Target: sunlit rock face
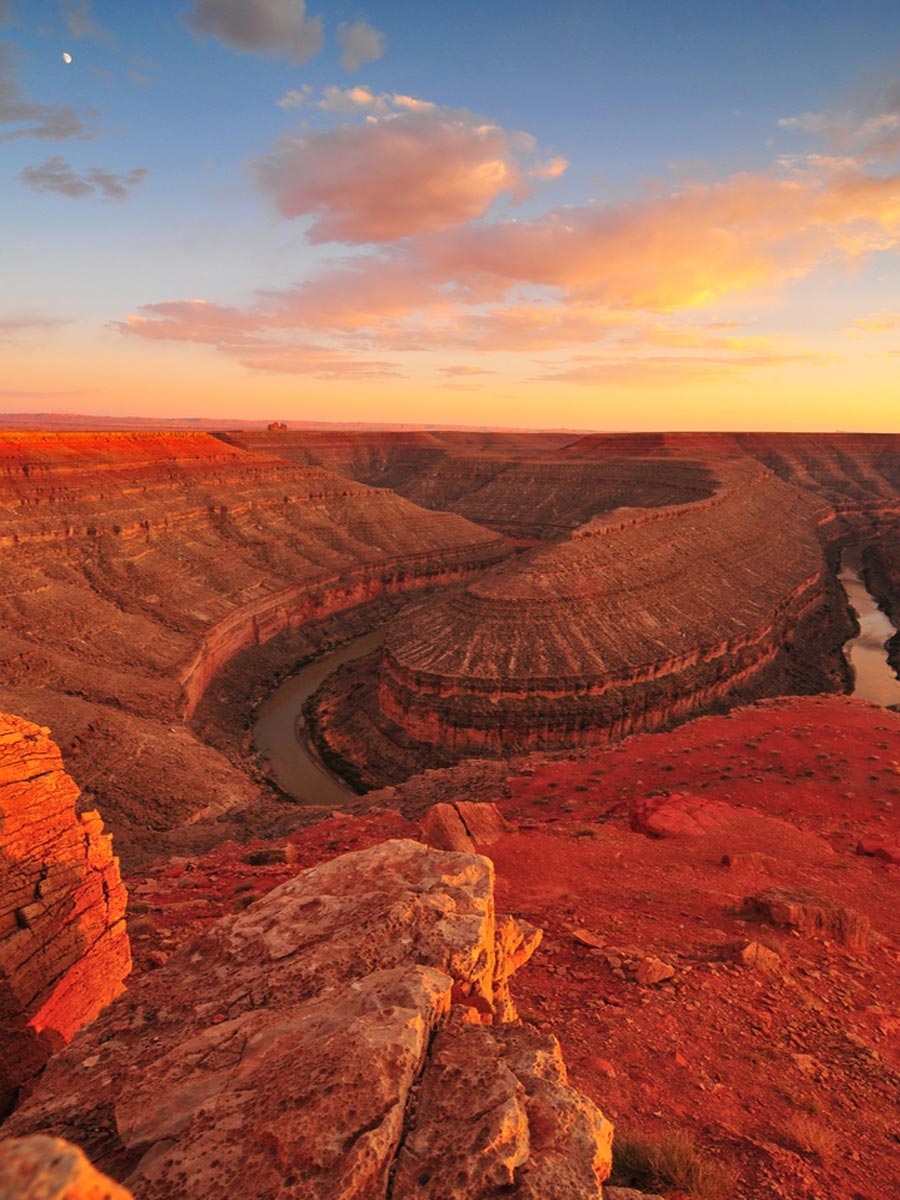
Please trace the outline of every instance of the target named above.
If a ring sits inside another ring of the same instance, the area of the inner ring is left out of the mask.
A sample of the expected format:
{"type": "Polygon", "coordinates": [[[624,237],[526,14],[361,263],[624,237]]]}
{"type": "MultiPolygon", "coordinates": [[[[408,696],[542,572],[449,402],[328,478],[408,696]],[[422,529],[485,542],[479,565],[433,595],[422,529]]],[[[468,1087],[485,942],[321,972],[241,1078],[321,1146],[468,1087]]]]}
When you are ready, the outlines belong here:
{"type": "Polygon", "coordinates": [[[389,1193],[398,1198],[484,1196],[598,1200],[610,1166],[611,1127],[594,1105],[569,1087],[556,1039],[518,1026],[509,990],[509,976],[532,952],[541,936],[531,925],[495,917],[492,864],[478,855],[441,852],[404,839],[345,855],[289,879],[236,916],[226,917],[138,983],[50,1064],[40,1085],[6,1127],[14,1137],[42,1131],[74,1141],[103,1170],[144,1200],[210,1199],[237,1192],[248,1200],[304,1196],[324,1200],[376,1200],[389,1193]],[[102,1073],[90,1069],[102,1057],[102,1073]]]}
{"type": "Polygon", "coordinates": [[[44,730],[16,717],[0,714],[0,1110],[7,1110],[20,1087],[43,1067],[48,1055],[74,1035],[120,992],[131,965],[125,922],[126,895],[110,840],[96,811],[76,814],[78,787],[64,771],[59,751],[44,730]]]}
{"type": "MultiPolygon", "coordinates": [[[[356,739],[372,762],[385,721],[407,738],[458,757],[468,753],[502,754],[529,749],[601,743],[702,710],[755,683],[792,641],[820,632],[828,599],[829,579],[819,529],[831,510],[758,464],[737,458],[717,461],[718,487],[709,499],[659,509],[624,510],[594,519],[560,542],[531,551],[479,576],[459,590],[410,606],[389,628],[369,699],[360,699],[350,672],[321,693],[319,726],[322,738],[352,762],[356,739]]],[[[399,741],[390,729],[383,740],[399,741]]]]}

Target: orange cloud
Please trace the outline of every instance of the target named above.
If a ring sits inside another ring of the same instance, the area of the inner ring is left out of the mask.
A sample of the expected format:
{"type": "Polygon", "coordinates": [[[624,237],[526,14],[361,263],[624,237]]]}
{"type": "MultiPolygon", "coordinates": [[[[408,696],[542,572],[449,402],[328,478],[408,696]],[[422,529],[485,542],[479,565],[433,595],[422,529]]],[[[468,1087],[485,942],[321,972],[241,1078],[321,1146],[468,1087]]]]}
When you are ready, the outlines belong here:
{"type": "MultiPolygon", "coordinates": [[[[359,370],[395,370],[381,355],[414,350],[535,351],[618,342],[626,353],[594,364],[577,363],[558,377],[578,381],[592,377],[645,378],[667,369],[700,377],[797,358],[767,341],[650,320],[650,314],[687,310],[752,288],[780,286],[823,265],[900,247],[900,174],[875,176],[856,168],[746,174],[610,205],[593,204],[559,209],[529,221],[504,220],[413,235],[378,253],[350,257],[293,288],[260,292],[245,310],[186,300],[147,305],[117,328],[144,338],[207,342],[242,361],[271,370],[306,369],[308,347],[286,349],[288,332],[314,330],[339,344],[331,358],[375,364],[359,370]],[[640,346],[712,352],[705,358],[633,361],[626,348],[640,346]]],[[[388,218],[375,202],[397,181],[352,182],[365,156],[353,163],[347,167],[356,206],[319,219],[361,225],[388,218]]],[[[449,193],[436,204],[427,188],[394,207],[389,220],[427,221],[457,205],[457,214],[472,199],[449,193]]],[[[420,123],[445,122],[442,112],[415,113],[368,123],[379,145],[386,129],[389,140],[420,123]]],[[[493,126],[477,136],[479,146],[504,133],[493,126]]],[[[455,171],[451,155],[429,178],[435,184],[441,170],[455,171]]],[[[527,153],[531,139],[519,135],[520,153],[527,153]]],[[[453,130],[451,144],[474,132],[453,130]]],[[[357,134],[360,130],[342,125],[337,132],[357,134]]]]}
{"type": "MultiPolygon", "coordinates": [[[[501,194],[522,194],[533,171],[553,178],[564,169],[562,159],[539,165],[528,162],[534,144],[466,111],[415,104],[381,116],[372,116],[362,125],[341,124],[329,130],[282,137],[270,154],[254,164],[259,183],[286,217],[312,216],[311,241],[382,242],[444,230],[482,216],[501,194]]],[[[355,107],[380,100],[363,88],[335,91],[331,99],[355,107]]]]}
{"type": "Polygon", "coordinates": [[[774,350],[755,354],[711,356],[682,356],[672,355],[656,356],[608,357],[578,354],[560,369],[535,376],[536,381],[562,382],[587,385],[654,387],[681,386],[688,383],[714,382],[757,368],[823,360],[825,356],[809,352],[783,353],[774,350]]]}
{"type": "Polygon", "coordinates": [[[855,319],[851,322],[850,333],[875,333],[892,332],[900,328],[900,313],[876,313],[868,317],[855,319]]]}

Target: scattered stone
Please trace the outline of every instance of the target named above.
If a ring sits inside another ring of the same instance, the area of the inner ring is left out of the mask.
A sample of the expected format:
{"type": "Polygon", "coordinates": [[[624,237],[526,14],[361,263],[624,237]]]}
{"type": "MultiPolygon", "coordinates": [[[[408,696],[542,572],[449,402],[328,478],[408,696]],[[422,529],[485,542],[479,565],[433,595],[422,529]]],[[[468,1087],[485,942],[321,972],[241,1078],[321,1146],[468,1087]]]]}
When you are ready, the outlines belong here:
{"type": "Polygon", "coordinates": [[[5,1200],[133,1200],[132,1194],[95,1169],[79,1148],[61,1139],[39,1135],[0,1141],[0,1199],[5,1200]]]}
{"type": "Polygon", "coordinates": [[[857,854],[875,857],[883,861],[900,866],[900,841],[870,835],[862,837],[857,846],[857,854]]]}
{"type": "Polygon", "coordinates": [[[668,796],[647,797],[636,802],[630,822],[634,830],[655,837],[697,837],[721,828],[731,812],[730,807],[720,802],[692,796],[675,793],[668,796]]]}
{"type": "Polygon", "coordinates": [[[749,941],[736,947],[733,952],[733,960],[740,965],[752,969],[763,971],[769,971],[777,969],[781,964],[781,956],[776,952],[756,941],[749,941]]]}
{"type": "Polygon", "coordinates": [[[851,949],[866,949],[869,940],[870,923],[867,917],[832,899],[807,890],[772,887],[747,899],[747,905],[751,911],[758,914],[777,926],[785,926],[813,936],[830,938],[851,949]]]}
{"type": "Polygon", "coordinates": [[[508,825],[494,803],[456,801],[456,808],[468,833],[476,847],[489,846],[508,831],[508,825]]]}
{"type": "Polygon", "coordinates": [[[651,956],[642,960],[637,966],[635,974],[636,982],[643,986],[651,986],[673,977],[676,969],[671,965],[656,957],[651,956]]]}
{"type": "Polygon", "coordinates": [[[572,930],[571,935],[573,939],[583,945],[597,949],[603,949],[606,944],[605,939],[587,929],[579,927],[572,930]]]}
{"type": "Polygon", "coordinates": [[[666,1200],[661,1195],[642,1192],[632,1188],[614,1187],[605,1187],[603,1191],[604,1200],[666,1200]]]}
{"type": "Polygon", "coordinates": [[[421,838],[426,844],[436,849],[465,853],[475,853],[474,843],[468,833],[455,805],[446,803],[439,803],[430,807],[425,814],[420,825],[421,838]]]}

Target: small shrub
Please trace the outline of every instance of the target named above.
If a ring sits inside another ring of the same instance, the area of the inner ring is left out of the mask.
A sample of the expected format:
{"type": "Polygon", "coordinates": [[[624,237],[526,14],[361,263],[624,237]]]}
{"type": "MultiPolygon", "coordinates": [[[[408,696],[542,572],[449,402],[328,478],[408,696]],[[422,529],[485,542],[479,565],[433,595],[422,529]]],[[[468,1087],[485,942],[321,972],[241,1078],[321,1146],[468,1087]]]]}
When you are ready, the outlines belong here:
{"type": "Polygon", "coordinates": [[[675,1188],[694,1200],[729,1200],[737,1183],[737,1173],[735,1169],[714,1159],[699,1151],[690,1135],[683,1131],[671,1131],[657,1140],[635,1132],[618,1130],[614,1139],[612,1181],[619,1186],[643,1188],[675,1188]]]}
{"type": "Polygon", "coordinates": [[[154,934],[157,930],[157,926],[150,916],[144,915],[133,919],[129,917],[126,923],[129,936],[137,938],[154,934]]]}
{"type": "Polygon", "coordinates": [[[808,1154],[814,1154],[824,1160],[834,1154],[838,1143],[837,1135],[834,1129],[812,1116],[804,1113],[793,1113],[785,1123],[782,1140],[790,1148],[808,1154]]]}

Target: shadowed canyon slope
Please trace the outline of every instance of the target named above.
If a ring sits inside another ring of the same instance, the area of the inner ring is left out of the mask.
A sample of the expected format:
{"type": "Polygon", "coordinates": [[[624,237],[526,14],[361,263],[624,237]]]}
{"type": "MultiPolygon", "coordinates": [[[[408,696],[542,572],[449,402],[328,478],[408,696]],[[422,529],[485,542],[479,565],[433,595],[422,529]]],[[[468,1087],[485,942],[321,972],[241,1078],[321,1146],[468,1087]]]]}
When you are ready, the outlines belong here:
{"type": "Polygon", "coordinates": [[[5,1114],[19,1087],[41,1070],[47,1058],[120,992],[131,965],[125,922],[126,893],[98,812],[76,813],[78,788],[64,771],[59,751],[44,730],[16,717],[0,714],[0,1119],[5,1114]]]}
{"type": "Polygon", "coordinates": [[[455,516],[420,510],[401,498],[315,468],[301,468],[269,456],[251,455],[204,434],[0,435],[0,549],[4,575],[0,607],[1,701],[6,708],[49,726],[110,822],[120,831],[130,826],[161,828],[253,799],[246,778],[213,750],[200,744],[180,722],[194,710],[214,673],[240,650],[266,641],[283,629],[304,625],[390,593],[461,577],[505,552],[500,538],[455,516]]]}

